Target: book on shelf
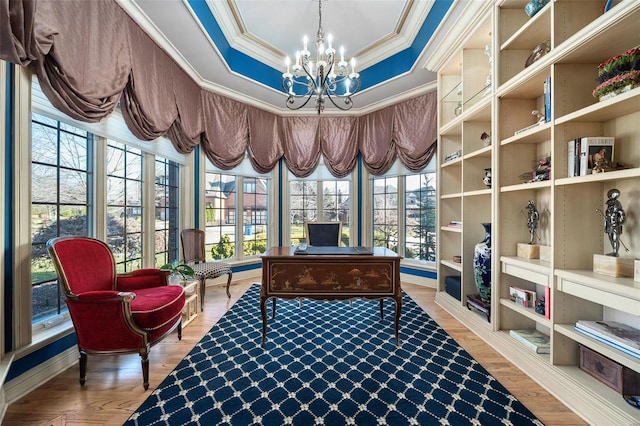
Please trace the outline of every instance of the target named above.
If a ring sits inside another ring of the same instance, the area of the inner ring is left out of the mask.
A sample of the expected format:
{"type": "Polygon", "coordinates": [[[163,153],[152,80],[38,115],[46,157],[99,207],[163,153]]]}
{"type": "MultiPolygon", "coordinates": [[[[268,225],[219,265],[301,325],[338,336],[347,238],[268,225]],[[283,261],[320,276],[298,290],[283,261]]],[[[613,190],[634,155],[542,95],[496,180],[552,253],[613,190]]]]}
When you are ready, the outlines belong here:
{"type": "Polygon", "coordinates": [[[545,287],[545,318],[550,320],[551,316],[551,288],[549,287],[545,287]]]}
{"type": "Polygon", "coordinates": [[[513,286],[510,286],[510,299],[517,304],[526,307],[535,307],[537,297],[536,296],[536,292],[513,286]]]}
{"type": "Polygon", "coordinates": [[[457,221],[451,220],[453,221],[450,221],[448,226],[451,227],[457,228],[461,228],[462,227],[462,223],[461,221],[457,221]]]}
{"type": "Polygon", "coordinates": [[[592,173],[593,166],[601,159],[605,159],[611,163],[613,160],[614,145],[615,137],[582,137],[580,140],[580,177],[592,173]]]}
{"type": "Polygon", "coordinates": [[[640,358],[640,329],[634,328],[625,324],[613,321],[595,321],[579,320],[574,327],[576,331],[581,332],[602,342],[610,345],[630,355],[640,358]]]}
{"type": "Polygon", "coordinates": [[[574,177],[580,175],[580,140],[582,139],[579,138],[568,141],[568,168],[567,173],[568,177],[574,177]]]}
{"type": "Polygon", "coordinates": [[[544,87],[544,95],[545,117],[545,122],[547,123],[551,121],[551,107],[552,109],[551,102],[551,77],[549,76],[545,78],[544,87]]]}
{"type": "Polygon", "coordinates": [[[510,330],[510,334],[513,338],[522,343],[527,347],[537,353],[545,354],[550,352],[550,337],[535,329],[527,329],[525,330],[510,330]]]}

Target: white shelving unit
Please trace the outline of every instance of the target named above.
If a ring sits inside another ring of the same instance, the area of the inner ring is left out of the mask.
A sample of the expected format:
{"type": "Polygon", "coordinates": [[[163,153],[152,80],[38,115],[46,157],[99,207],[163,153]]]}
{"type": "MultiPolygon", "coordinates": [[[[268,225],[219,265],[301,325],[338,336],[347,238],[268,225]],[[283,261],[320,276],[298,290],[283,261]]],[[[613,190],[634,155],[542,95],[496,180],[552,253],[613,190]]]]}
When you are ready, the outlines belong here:
{"type": "Polygon", "coordinates": [[[626,403],[622,396],[578,368],[580,344],[640,374],[640,360],[573,330],[577,320],[617,320],[640,328],[640,284],[631,278],[616,278],[593,273],[593,255],[610,252],[602,218],[596,210],[605,208],[607,190],[617,188],[628,219],[622,237],[630,252],[620,251],[622,256],[640,259],[640,111],[640,87],[602,102],[592,97],[599,63],[639,45],[640,1],[621,1],[603,15],[603,1],[553,0],[530,19],[523,10],[528,0],[496,0],[483,21],[466,41],[456,48],[448,63],[438,71],[440,93],[449,93],[450,98],[441,97],[439,124],[439,168],[438,303],[591,424],[629,424],[640,421],[640,412],[626,403]],[[626,163],[630,169],[568,178],[567,141],[586,136],[615,136],[614,160],[626,163]],[[483,238],[482,222],[492,222],[492,300],[490,321],[465,307],[465,296],[476,292],[473,276],[473,246],[483,238]],[[530,241],[524,213],[529,199],[534,201],[540,214],[537,243],[551,247],[551,258],[547,261],[517,257],[517,244],[530,241]],[[551,295],[550,317],[513,303],[508,296],[510,284],[551,295]],[[551,354],[535,354],[509,336],[509,329],[535,328],[551,336],[551,354]],[[489,42],[493,49],[493,92],[467,107],[465,89],[476,89],[488,71],[488,57],[473,53],[489,42]],[[551,156],[551,179],[539,182],[525,183],[521,176],[546,154],[551,156]],[[544,81],[551,77],[551,120],[538,125],[532,110],[544,111],[544,81]],[[451,274],[462,277],[462,300],[456,300],[444,291],[445,278],[451,274]],[[535,47],[548,40],[551,50],[528,67],[524,64],[535,47]],[[483,148],[478,135],[489,127],[493,145],[483,148]],[[483,169],[492,167],[492,189],[482,185],[483,169]],[[452,89],[460,87],[461,111],[451,97],[452,89]],[[443,163],[447,154],[461,149],[462,157],[443,163]],[[453,220],[464,223],[461,229],[447,226],[453,220]],[[462,263],[451,262],[453,255],[462,255],[462,263]]]}

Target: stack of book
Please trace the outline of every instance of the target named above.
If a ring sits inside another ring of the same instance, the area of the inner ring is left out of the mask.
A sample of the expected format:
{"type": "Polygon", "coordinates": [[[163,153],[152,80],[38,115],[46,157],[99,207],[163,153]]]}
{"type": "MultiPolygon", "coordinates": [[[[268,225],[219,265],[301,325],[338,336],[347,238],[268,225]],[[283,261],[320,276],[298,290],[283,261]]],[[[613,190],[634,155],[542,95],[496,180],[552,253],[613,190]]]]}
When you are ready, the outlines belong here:
{"type": "Polygon", "coordinates": [[[568,177],[583,176],[590,174],[595,164],[599,159],[603,159],[609,162],[613,162],[613,154],[615,138],[611,137],[583,137],[568,141],[568,177]]]}
{"type": "Polygon", "coordinates": [[[537,292],[529,290],[513,286],[510,286],[510,299],[517,304],[522,306],[531,308],[535,307],[537,298],[535,293],[537,292]]]}
{"type": "Polygon", "coordinates": [[[533,329],[528,330],[510,330],[510,335],[517,340],[522,343],[527,347],[537,353],[544,353],[542,354],[550,353],[550,340],[548,336],[537,330],[533,329]]]}
{"type": "Polygon", "coordinates": [[[640,330],[619,322],[611,321],[593,321],[579,320],[575,326],[575,330],[599,341],[609,345],[621,351],[637,358],[640,358],[640,330]]]}

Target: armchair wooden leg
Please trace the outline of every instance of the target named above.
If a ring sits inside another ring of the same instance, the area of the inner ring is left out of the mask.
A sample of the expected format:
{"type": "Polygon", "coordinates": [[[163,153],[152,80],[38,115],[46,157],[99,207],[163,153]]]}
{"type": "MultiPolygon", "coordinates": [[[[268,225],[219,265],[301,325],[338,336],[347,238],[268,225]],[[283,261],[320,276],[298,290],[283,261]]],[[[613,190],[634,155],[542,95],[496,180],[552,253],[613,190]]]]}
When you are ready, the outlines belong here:
{"type": "Polygon", "coordinates": [[[205,311],[204,310],[204,300],[206,285],[206,278],[202,277],[200,280],[200,296],[201,308],[201,312],[205,311]]]}
{"type": "Polygon", "coordinates": [[[80,350],[79,359],[79,364],[80,376],[79,381],[82,387],[85,384],[86,380],[87,357],[87,355],[84,351],[80,350]]]}
{"type": "Polygon", "coordinates": [[[178,325],[177,329],[178,335],[178,339],[181,340],[182,336],[182,319],[181,319],[178,325]]]}
{"type": "Polygon", "coordinates": [[[143,384],[144,390],[148,390],[149,384],[149,370],[148,349],[146,348],[141,348],[140,351],[142,369],[143,377],[143,384]]]}
{"type": "Polygon", "coordinates": [[[232,278],[232,272],[229,272],[228,275],[227,285],[226,290],[228,298],[230,298],[231,297],[230,292],[230,285],[232,278]]]}

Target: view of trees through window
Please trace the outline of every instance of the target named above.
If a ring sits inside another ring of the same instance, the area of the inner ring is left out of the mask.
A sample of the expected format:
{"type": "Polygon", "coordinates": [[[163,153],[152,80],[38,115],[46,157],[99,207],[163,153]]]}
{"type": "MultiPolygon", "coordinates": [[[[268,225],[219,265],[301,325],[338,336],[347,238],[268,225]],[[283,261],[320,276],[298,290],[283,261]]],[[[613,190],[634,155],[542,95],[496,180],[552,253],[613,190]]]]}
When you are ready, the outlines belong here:
{"type": "Polygon", "coordinates": [[[155,236],[154,240],[155,252],[155,266],[159,267],[179,259],[178,247],[179,247],[179,205],[178,187],[179,165],[164,158],[156,157],[155,162],[155,236]]]}
{"type": "Polygon", "coordinates": [[[116,269],[118,273],[131,271],[142,267],[142,249],[143,201],[142,197],[143,183],[143,161],[142,152],[138,149],[128,147],[121,143],[109,140],[107,148],[107,244],[111,247],[116,263],[116,269]]]}
{"type": "Polygon", "coordinates": [[[373,235],[374,245],[388,248],[403,255],[404,258],[432,262],[436,262],[436,200],[435,173],[422,173],[413,175],[394,177],[373,178],[373,235]]]}
{"type": "Polygon", "coordinates": [[[68,235],[89,235],[92,207],[90,203],[92,163],[91,165],[92,136],[85,131],[38,114],[33,113],[32,118],[32,154],[31,232],[32,247],[31,266],[32,288],[32,319],[37,322],[51,315],[60,314],[66,307],[63,294],[58,285],[56,272],[46,247],[47,241],[53,237],[68,235]]]}
{"type": "Polygon", "coordinates": [[[290,226],[291,244],[297,245],[306,241],[304,226],[305,221],[342,221],[342,232],[341,245],[348,246],[350,237],[350,180],[291,180],[289,185],[290,191],[290,226]],[[318,194],[322,195],[319,203],[318,194]]]}

